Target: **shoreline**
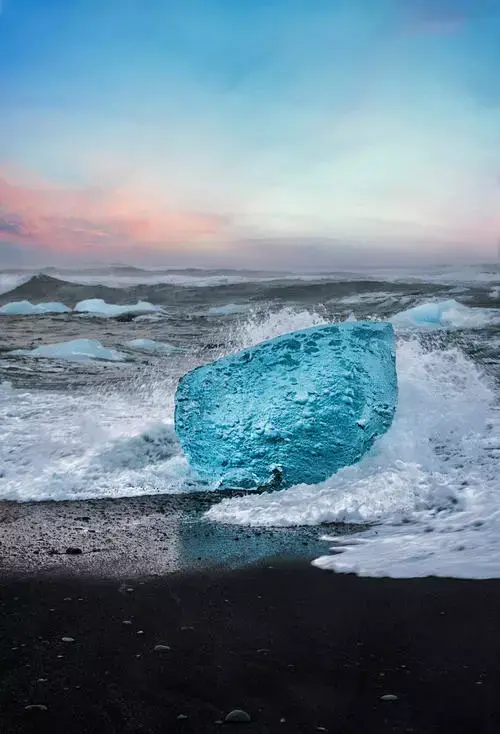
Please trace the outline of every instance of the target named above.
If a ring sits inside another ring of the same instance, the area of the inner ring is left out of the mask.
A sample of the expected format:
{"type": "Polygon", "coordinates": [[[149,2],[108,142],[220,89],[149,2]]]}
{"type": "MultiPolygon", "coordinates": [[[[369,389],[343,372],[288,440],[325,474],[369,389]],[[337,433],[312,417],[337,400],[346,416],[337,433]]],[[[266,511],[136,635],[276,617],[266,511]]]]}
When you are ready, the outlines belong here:
{"type": "Polygon", "coordinates": [[[429,578],[404,580],[361,578],[317,570],[305,560],[273,559],[242,568],[180,571],[154,578],[111,579],[10,575],[0,578],[0,608],[3,628],[0,640],[0,729],[13,734],[32,732],[119,733],[146,732],[215,732],[239,730],[254,734],[326,731],[341,734],[375,732],[481,734],[497,732],[500,713],[498,619],[500,615],[500,582],[429,578]],[[218,723],[235,707],[249,712],[251,723],[238,726],[218,723]]]}
{"type": "MultiPolygon", "coordinates": [[[[217,502],[243,492],[226,492],[222,493],[202,492],[109,499],[28,502],[24,503],[0,501],[0,575],[58,576],[99,578],[106,579],[162,576],[180,571],[238,568],[271,557],[290,557],[311,560],[328,552],[332,543],[320,539],[325,529],[312,526],[275,528],[257,527],[253,528],[212,522],[204,518],[204,512],[217,502]]],[[[329,533],[343,535],[356,532],[360,528],[340,525],[336,528],[329,527],[329,533]]]]}

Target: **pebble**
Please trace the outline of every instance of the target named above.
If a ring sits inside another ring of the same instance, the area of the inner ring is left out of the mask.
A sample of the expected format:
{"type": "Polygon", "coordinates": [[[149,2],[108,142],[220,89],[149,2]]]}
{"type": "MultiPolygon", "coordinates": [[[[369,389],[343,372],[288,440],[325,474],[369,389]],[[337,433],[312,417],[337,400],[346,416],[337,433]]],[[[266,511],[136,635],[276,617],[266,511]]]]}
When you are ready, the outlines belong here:
{"type": "Polygon", "coordinates": [[[227,723],[250,723],[251,719],[250,715],[245,711],[240,709],[236,709],[228,713],[224,720],[226,724],[227,723]]]}
{"type": "Polygon", "coordinates": [[[384,701],[393,701],[398,700],[398,696],[393,694],[386,694],[382,696],[381,695],[381,700],[384,701]]]}
{"type": "Polygon", "coordinates": [[[62,641],[67,643],[74,642],[75,640],[75,639],[71,637],[66,637],[66,636],[61,638],[62,641]]]}
{"type": "Polygon", "coordinates": [[[184,714],[179,714],[177,717],[178,720],[184,720],[188,719],[188,716],[184,714]]]}
{"type": "Polygon", "coordinates": [[[163,644],[158,644],[154,646],[154,651],[160,652],[163,651],[169,651],[172,649],[168,646],[163,644]]]}

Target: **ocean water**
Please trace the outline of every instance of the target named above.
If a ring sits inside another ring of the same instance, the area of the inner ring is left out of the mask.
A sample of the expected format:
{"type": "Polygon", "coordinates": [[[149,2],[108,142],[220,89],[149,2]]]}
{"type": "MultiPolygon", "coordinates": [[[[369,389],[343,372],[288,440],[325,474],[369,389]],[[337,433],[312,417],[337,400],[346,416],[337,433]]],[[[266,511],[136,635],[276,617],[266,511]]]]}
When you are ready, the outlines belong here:
{"type": "Polygon", "coordinates": [[[14,316],[0,315],[0,499],[28,502],[193,493],[211,490],[194,476],[180,450],[173,429],[174,394],[178,378],[190,368],[283,333],[333,321],[360,319],[391,320],[396,327],[399,403],[394,425],[363,460],[316,486],[301,485],[270,494],[248,494],[223,498],[214,490],[214,503],[204,513],[210,523],[260,527],[311,527],[331,550],[313,562],[321,568],[364,575],[500,577],[500,267],[493,265],[463,267],[299,275],[230,271],[142,271],[128,267],[86,272],[0,273],[0,306],[18,301],[65,303],[71,313],[14,316]],[[147,312],[107,308],[102,313],[73,311],[76,305],[92,298],[120,307],[145,302],[160,308],[147,312]],[[425,304],[435,304],[418,312],[442,314],[427,323],[400,314],[425,304]],[[335,528],[351,524],[356,532],[339,537],[335,528]]]}

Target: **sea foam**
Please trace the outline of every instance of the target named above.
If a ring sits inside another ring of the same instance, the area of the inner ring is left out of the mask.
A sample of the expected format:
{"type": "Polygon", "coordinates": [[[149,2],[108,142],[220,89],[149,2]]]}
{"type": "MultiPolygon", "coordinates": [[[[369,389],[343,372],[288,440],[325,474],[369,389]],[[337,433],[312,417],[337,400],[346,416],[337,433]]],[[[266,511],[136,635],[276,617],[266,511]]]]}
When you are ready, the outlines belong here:
{"type": "MultiPolygon", "coordinates": [[[[397,340],[399,403],[394,424],[359,464],[342,470],[318,486],[299,485],[283,492],[226,499],[212,507],[206,519],[239,525],[290,526],[301,524],[319,527],[317,532],[332,539],[325,543],[325,554],[315,562],[322,568],[378,576],[418,576],[431,574],[470,577],[500,577],[500,513],[498,506],[500,447],[500,417],[498,413],[498,395],[490,378],[457,346],[446,346],[440,331],[424,332],[403,327],[397,340]],[[343,541],[335,536],[335,527],[326,523],[351,523],[354,534],[343,541]],[[360,523],[371,526],[364,533],[355,532],[360,523]]],[[[150,380],[119,385],[109,392],[36,391],[0,386],[0,421],[3,429],[0,445],[0,497],[16,500],[77,499],[88,497],[116,497],[207,489],[195,481],[171,431],[176,376],[163,369],[160,378],[155,370],[150,380]]],[[[287,307],[260,318],[253,314],[229,325],[226,354],[287,332],[327,322],[325,313],[287,307]]],[[[184,370],[197,365],[188,353],[184,370]]]]}

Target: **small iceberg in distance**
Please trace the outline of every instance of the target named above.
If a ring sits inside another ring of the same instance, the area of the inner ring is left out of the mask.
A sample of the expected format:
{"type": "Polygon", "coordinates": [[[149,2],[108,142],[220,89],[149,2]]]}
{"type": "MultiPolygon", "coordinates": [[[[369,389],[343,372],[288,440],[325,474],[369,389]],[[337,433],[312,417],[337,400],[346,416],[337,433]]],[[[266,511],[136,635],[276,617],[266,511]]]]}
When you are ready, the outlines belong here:
{"type": "Polygon", "coordinates": [[[74,309],[74,313],[82,313],[91,314],[102,317],[113,318],[129,314],[130,315],[160,312],[163,310],[161,306],[157,306],[145,301],[139,301],[135,304],[129,305],[120,305],[108,303],[102,299],[93,298],[81,301],[77,303],[74,309]]]}
{"type": "Polygon", "coordinates": [[[202,479],[213,482],[223,488],[284,488],[298,483],[315,484],[325,480],[341,468],[358,462],[379,436],[386,432],[392,423],[397,401],[394,330],[389,323],[352,322],[315,327],[283,335],[191,371],[182,377],[177,388],[175,410],[175,430],[190,464],[202,479]]]}
{"type": "Polygon", "coordinates": [[[104,347],[99,341],[87,339],[77,339],[38,347],[32,350],[15,350],[8,353],[13,356],[22,356],[60,360],[80,361],[98,360],[116,362],[124,361],[127,357],[118,351],[104,347]]]}
{"type": "Polygon", "coordinates": [[[437,302],[428,302],[411,308],[394,315],[391,319],[392,324],[399,327],[437,327],[460,328],[480,328],[493,323],[500,323],[500,309],[475,308],[466,306],[453,299],[437,302]]]}
{"type": "Polygon", "coordinates": [[[124,343],[124,346],[130,349],[142,352],[163,355],[186,352],[185,350],[170,344],[156,341],[151,339],[135,339],[124,343]]]}
{"type": "Polygon", "coordinates": [[[64,304],[59,302],[44,302],[36,304],[32,304],[30,301],[24,300],[23,301],[11,302],[6,304],[0,308],[0,314],[5,315],[16,315],[29,316],[51,314],[59,314],[70,313],[71,309],[64,304]]]}

